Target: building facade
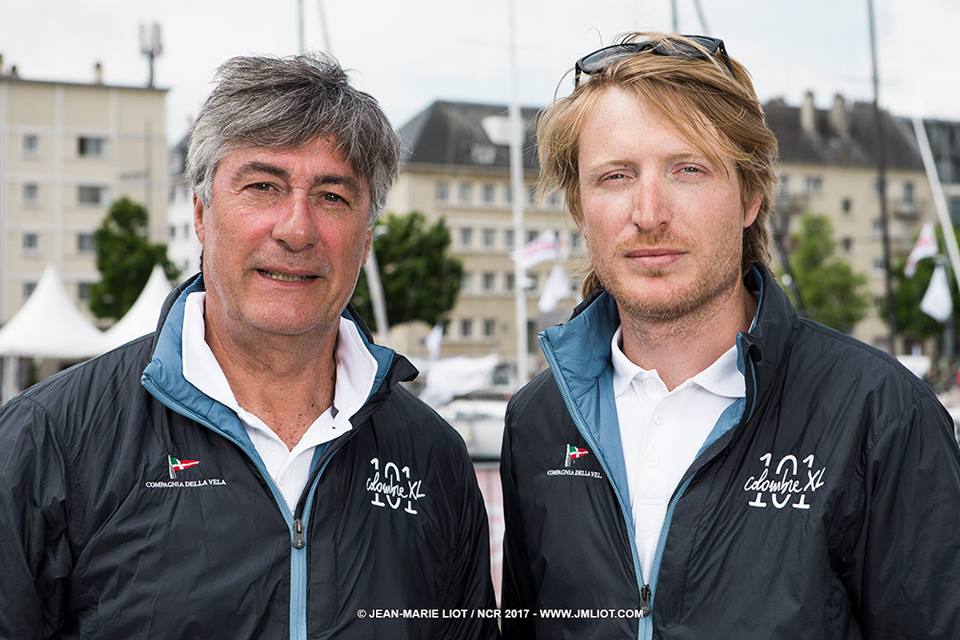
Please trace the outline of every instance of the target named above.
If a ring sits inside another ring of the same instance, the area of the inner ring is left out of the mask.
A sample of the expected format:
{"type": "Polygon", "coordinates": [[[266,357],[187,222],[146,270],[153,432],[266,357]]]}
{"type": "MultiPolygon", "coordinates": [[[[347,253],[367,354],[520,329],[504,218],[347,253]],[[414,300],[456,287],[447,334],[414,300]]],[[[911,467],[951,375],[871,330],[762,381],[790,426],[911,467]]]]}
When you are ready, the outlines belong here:
{"type": "MultiPolygon", "coordinates": [[[[885,276],[877,164],[880,148],[872,103],[847,104],[841,95],[834,96],[830,109],[816,108],[813,93],[808,92],[801,106],[790,106],[779,100],[772,101],[764,106],[768,124],[777,136],[780,147],[780,198],[773,224],[788,222],[788,234],[796,231],[802,213],[822,214],[830,219],[837,245],[837,256],[850,264],[853,270],[866,276],[872,301],[868,316],[853,328],[852,335],[865,342],[887,349],[889,332],[884,318],[885,276]]],[[[935,219],[928,183],[913,133],[888,113],[881,116],[883,147],[887,168],[886,191],[889,235],[893,262],[904,259],[909,252],[924,221],[935,219]]],[[[900,340],[897,352],[909,351],[911,346],[900,340]]],[[[786,245],[789,253],[791,243],[787,238],[786,245]]]]}
{"type": "Polygon", "coordinates": [[[151,223],[150,236],[155,242],[163,239],[166,203],[167,151],[165,140],[165,90],[103,84],[98,64],[91,83],[33,80],[20,77],[13,68],[0,70],[0,266],[0,323],[12,317],[32,292],[46,264],[56,265],[69,291],[83,307],[89,299],[91,285],[100,279],[95,264],[94,232],[100,224],[111,202],[124,195],[147,206],[151,223]]]}
{"type": "Polygon", "coordinates": [[[201,248],[194,227],[194,208],[192,199],[193,191],[186,174],[186,157],[189,137],[185,136],[170,150],[170,180],[167,204],[167,214],[165,238],[168,257],[181,272],[180,279],[185,280],[199,271],[201,248]]]}

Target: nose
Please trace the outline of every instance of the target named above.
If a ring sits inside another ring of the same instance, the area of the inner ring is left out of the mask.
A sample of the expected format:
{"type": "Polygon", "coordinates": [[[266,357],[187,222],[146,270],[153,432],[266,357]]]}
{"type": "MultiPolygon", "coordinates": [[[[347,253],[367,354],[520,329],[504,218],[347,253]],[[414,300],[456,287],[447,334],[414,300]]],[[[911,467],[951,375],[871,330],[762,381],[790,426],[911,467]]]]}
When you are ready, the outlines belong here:
{"type": "Polygon", "coordinates": [[[319,240],[319,227],[311,209],[308,191],[304,189],[293,189],[288,199],[284,204],[279,218],[273,227],[272,234],[274,239],[287,249],[293,252],[299,252],[312,248],[319,240]]]}
{"type": "Polygon", "coordinates": [[[668,223],[670,217],[668,201],[662,181],[657,175],[646,175],[636,181],[633,196],[631,220],[638,230],[653,231],[659,227],[664,226],[668,223]]]}

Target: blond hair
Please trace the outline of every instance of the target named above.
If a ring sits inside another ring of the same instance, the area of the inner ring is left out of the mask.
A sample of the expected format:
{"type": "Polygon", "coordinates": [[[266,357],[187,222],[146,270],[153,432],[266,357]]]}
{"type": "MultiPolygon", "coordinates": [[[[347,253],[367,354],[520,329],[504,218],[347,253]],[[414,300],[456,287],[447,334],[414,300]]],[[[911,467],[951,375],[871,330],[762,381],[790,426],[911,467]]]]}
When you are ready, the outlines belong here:
{"type": "MultiPolygon", "coordinates": [[[[742,203],[750,202],[759,194],[761,201],[756,221],[744,230],[741,267],[744,273],[755,263],[769,265],[769,219],[773,210],[777,179],[775,168],[778,150],[777,140],[766,124],[760,104],[746,69],[733,59],[725,60],[717,54],[712,55],[698,42],[679,35],[637,32],[624,36],[620,42],[653,41],[660,51],[677,51],[678,44],[688,51],[693,47],[702,53],[703,58],[683,54],[663,55],[650,50],[618,57],[602,70],[585,77],[571,95],[556,101],[543,112],[539,121],[537,138],[541,171],[540,188],[545,191],[558,190],[563,191],[571,216],[579,228],[583,227],[583,213],[580,202],[578,164],[579,140],[587,115],[605,90],[614,86],[633,92],[676,129],[695,148],[720,166],[724,157],[732,159],[736,167],[742,203]]],[[[584,298],[603,286],[591,267],[583,280],[584,298]]]]}

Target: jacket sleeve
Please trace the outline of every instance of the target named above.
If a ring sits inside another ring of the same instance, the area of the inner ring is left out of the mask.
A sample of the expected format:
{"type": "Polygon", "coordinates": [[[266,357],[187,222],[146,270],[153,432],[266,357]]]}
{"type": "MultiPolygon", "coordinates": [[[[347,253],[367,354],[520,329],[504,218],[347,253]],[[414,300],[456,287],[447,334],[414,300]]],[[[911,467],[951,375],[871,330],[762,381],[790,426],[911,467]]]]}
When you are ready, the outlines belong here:
{"type": "Polygon", "coordinates": [[[67,532],[65,463],[49,418],[45,411],[33,401],[22,396],[6,404],[0,412],[0,553],[0,638],[47,638],[55,635],[62,622],[67,580],[72,564],[67,532]]]}
{"type": "Polygon", "coordinates": [[[870,640],[890,640],[908,638],[920,640],[955,639],[960,631],[960,459],[950,416],[930,393],[918,394],[915,405],[868,442],[865,460],[862,526],[855,546],[853,567],[847,587],[853,604],[859,611],[863,637],[870,640]]]}
{"type": "Polygon", "coordinates": [[[536,632],[531,610],[537,606],[530,564],[525,546],[522,513],[512,465],[513,456],[510,436],[512,420],[512,413],[508,407],[502,445],[500,471],[503,494],[504,522],[505,529],[503,545],[503,570],[501,604],[503,613],[502,626],[503,639],[530,640],[536,639],[536,632]]]}
{"type": "Polygon", "coordinates": [[[443,608],[447,610],[467,610],[465,617],[449,619],[437,637],[447,640],[491,640],[499,638],[497,620],[492,616],[486,617],[481,613],[492,613],[496,607],[491,578],[490,559],[490,543],[484,498],[479,488],[475,470],[464,446],[459,474],[460,518],[452,527],[460,534],[452,564],[453,571],[443,608]]]}

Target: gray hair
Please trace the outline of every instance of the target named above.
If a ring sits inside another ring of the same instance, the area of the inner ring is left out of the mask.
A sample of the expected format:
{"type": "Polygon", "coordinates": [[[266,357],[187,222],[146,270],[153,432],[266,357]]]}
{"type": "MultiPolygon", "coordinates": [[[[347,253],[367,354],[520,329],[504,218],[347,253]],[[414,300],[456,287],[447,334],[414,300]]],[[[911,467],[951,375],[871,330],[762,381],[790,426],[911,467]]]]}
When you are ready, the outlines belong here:
{"type": "Polygon", "coordinates": [[[187,157],[187,173],[195,192],[206,206],[211,202],[213,177],[219,163],[229,151],[243,147],[296,148],[320,136],[333,136],[356,172],[368,180],[371,194],[370,220],[371,226],[385,204],[388,191],[397,176],[400,157],[400,141],[385,115],[373,97],[350,86],[347,74],[333,58],[324,54],[306,54],[286,58],[264,57],[233,57],[218,68],[215,78],[216,85],[204,104],[190,133],[187,157]]]}

